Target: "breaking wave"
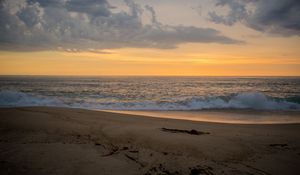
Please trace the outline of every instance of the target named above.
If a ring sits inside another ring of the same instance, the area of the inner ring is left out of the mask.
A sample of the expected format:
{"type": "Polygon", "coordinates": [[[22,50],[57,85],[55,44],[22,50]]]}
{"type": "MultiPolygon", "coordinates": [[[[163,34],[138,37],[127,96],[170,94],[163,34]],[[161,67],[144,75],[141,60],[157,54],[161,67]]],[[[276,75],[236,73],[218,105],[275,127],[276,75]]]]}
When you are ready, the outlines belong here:
{"type": "Polygon", "coordinates": [[[9,91],[0,91],[0,107],[36,106],[53,106],[81,108],[91,109],[114,110],[184,110],[218,109],[244,109],[267,110],[300,110],[299,97],[281,98],[274,98],[258,92],[250,92],[233,94],[228,96],[202,97],[197,97],[182,99],[170,99],[167,101],[138,101],[130,102],[126,101],[112,102],[99,102],[98,99],[90,99],[88,101],[75,102],[71,99],[66,100],[62,97],[50,97],[33,95],[21,92],[9,91]]]}
{"type": "Polygon", "coordinates": [[[0,106],[3,107],[13,107],[32,106],[64,106],[64,103],[63,103],[59,100],[55,98],[48,97],[42,96],[37,96],[21,92],[11,91],[0,91],[0,106]]]}

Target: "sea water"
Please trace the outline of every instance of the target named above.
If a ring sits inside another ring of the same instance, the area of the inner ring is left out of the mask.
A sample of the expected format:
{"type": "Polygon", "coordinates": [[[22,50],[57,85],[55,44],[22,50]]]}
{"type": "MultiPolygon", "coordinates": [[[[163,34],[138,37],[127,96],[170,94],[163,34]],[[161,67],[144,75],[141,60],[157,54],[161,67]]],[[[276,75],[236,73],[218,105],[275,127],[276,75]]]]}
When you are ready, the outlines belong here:
{"type": "Polygon", "coordinates": [[[49,76],[0,76],[0,107],[33,106],[53,106],[81,108],[103,110],[156,111],[195,111],[204,110],[227,109],[270,110],[274,111],[285,110],[300,111],[300,77],[136,77],[132,76],[128,77],[107,76],[103,77],[79,77],[49,76]]]}
{"type": "Polygon", "coordinates": [[[40,76],[0,76],[0,107],[19,106],[61,106],[92,109],[115,110],[178,110],[182,111],[212,109],[245,109],[268,110],[300,110],[300,77],[62,77],[40,76]]]}

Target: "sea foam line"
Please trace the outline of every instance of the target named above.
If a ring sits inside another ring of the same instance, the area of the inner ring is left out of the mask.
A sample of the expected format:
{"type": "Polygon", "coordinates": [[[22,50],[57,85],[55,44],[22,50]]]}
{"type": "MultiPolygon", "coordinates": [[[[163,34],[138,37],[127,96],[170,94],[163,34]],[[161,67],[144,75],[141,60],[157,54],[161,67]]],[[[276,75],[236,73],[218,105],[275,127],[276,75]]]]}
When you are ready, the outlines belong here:
{"type": "Polygon", "coordinates": [[[88,102],[83,101],[80,103],[74,103],[71,98],[67,101],[61,98],[57,97],[51,97],[36,95],[15,91],[0,91],[0,107],[42,106],[49,106],[70,107],[91,109],[114,110],[183,110],[188,110],[215,109],[244,109],[267,110],[300,110],[300,104],[282,99],[269,97],[262,93],[256,92],[246,92],[234,94],[229,96],[203,97],[198,97],[188,98],[183,100],[159,101],[144,101],[126,102],[122,101],[116,102],[100,102],[95,99],[88,102]]]}

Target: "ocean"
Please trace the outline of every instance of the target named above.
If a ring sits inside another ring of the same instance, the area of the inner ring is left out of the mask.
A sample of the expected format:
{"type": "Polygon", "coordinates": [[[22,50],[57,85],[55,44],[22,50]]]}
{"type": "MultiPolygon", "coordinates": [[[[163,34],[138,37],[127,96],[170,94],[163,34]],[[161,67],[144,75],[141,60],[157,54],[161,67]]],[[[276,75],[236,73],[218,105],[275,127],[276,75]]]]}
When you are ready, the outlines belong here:
{"type": "Polygon", "coordinates": [[[81,108],[103,110],[132,110],[179,111],[192,111],[214,109],[241,109],[264,110],[300,110],[300,77],[116,77],[112,76],[98,77],[83,77],[43,76],[0,76],[0,107],[30,106],[55,106],[81,108]]]}

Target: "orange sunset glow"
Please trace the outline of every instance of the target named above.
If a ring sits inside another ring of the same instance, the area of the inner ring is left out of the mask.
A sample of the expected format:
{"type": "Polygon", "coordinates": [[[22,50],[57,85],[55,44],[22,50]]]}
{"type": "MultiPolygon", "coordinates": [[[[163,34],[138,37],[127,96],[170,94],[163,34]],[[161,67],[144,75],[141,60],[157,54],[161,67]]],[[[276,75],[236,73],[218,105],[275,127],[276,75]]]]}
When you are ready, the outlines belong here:
{"type": "Polygon", "coordinates": [[[30,52],[11,52],[5,51],[1,52],[0,57],[1,62],[0,69],[0,74],[7,75],[157,75],[166,75],[197,76],[201,75],[210,76],[273,76],[296,76],[300,75],[300,66],[298,46],[300,42],[296,39],[282,39],[282,42],[286,42],[285,46],[279,43],[273,44],[273,52],[266,42],[264,47],[253,45],[240,45],[236,46],[232,45],[226,46],[214,44],[205,45],[201,44],[184,44],[171,51],[167,50],[135,48],[130,48],[107,50],[103,53],[87,52],[46,51],[30,52]]]}

